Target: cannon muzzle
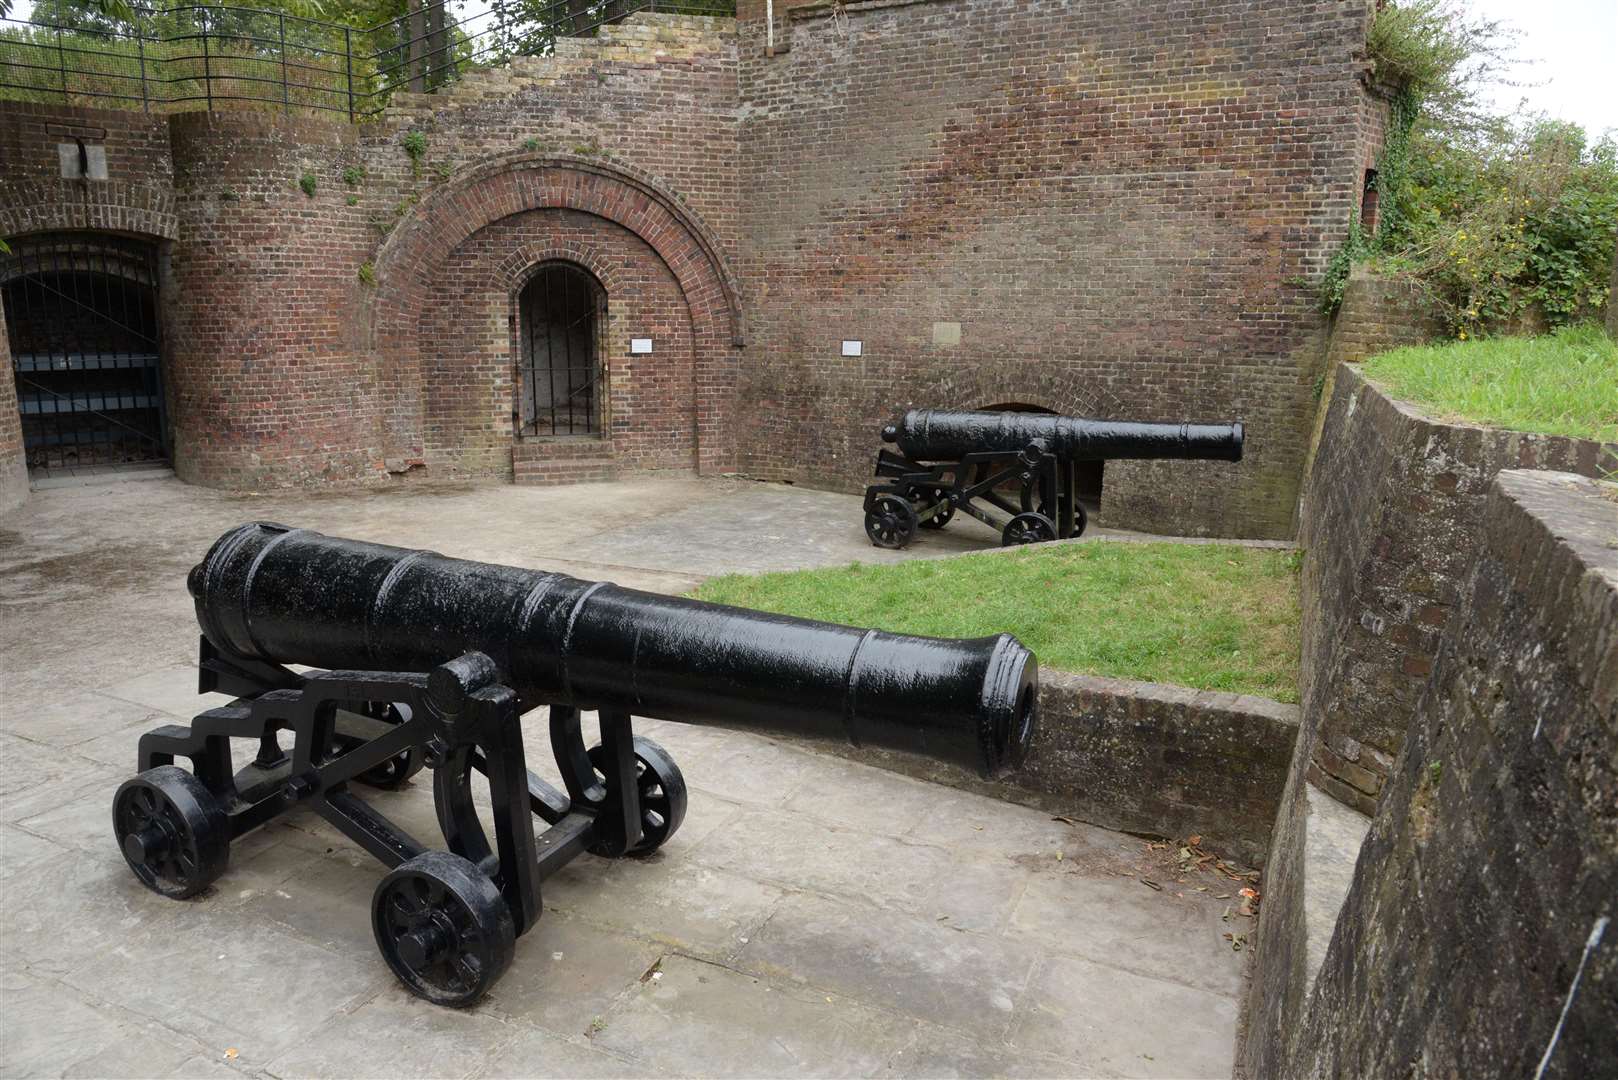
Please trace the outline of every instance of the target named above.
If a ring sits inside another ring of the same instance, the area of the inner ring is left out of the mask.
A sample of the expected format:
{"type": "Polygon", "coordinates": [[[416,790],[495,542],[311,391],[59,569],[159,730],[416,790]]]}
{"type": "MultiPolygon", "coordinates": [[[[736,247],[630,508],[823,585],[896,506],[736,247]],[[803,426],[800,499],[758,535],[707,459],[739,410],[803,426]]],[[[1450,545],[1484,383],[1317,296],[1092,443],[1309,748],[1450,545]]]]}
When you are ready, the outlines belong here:
{"type": "Polygon", "coordinates": [[[1181,459],[1242,460],[1244,431],[1241,423],[1222,424],[1154,423],[1096,420],[1040,413],[955,411],[928,409],[908,411],[899,421],[882,429],[882,440],[896,444],[909,459],[920,461],[960,459],[971,453],[1017,453],[1039,442],[1045,452],[1070,460],[1181,459]]]}
{"type": "Polygon", "coordinates": [[[1037,711],[1037,660],[1010,634],[967,640],[925,638],[836,625],[653,594],[559,574],[453,559],[439,554],[343,539],[267,523],[253,523],[226,532],[190,574],[189,585],[203,632],[215,648],[247,659],[328,668],[424,672],[473,650],[488,655],[527,709],[546,704],[618,709],[648,717],[792,735],[845,737],[853,743],[921,753],[994,775],[1021,764],[1033,735],[1037,711]]]}

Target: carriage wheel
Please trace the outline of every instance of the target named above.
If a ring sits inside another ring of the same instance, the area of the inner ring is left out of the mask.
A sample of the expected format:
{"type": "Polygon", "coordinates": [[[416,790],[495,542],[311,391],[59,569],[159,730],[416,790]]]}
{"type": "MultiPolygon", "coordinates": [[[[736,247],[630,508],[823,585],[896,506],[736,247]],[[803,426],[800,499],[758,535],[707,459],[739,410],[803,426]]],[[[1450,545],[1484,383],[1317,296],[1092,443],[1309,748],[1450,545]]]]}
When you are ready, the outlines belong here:
{"type": "Polygon", "coordinates": [[[956,507],[950,499],[949,489],[938,487],[912,486],[907,493],[911,502],[923,506],[939,503],[942,507],[932,517],[920,522],[920,527],[932,529],[943,529],[955,515],[956,507]]]}
{"type": "Polygon", "coordinates": [[[377,886],[372,901],[373,932],[380,951],[390,968],[412,993],[436,1004],[459,1008],[477,1003],[510,964],[514,953],[515,933],[511,913],[493,882],[468,860],[448,852],[434,851],[415,856],[386,875],[377,886]]]}
{"type": "Polygon", "coordinates": [[[909,544],[915,537],[918,521],[915,511],[908,500],[893,494],[885,494],[877,497],[866,514],[865,527],[868,536],[875,546],[892,549],[900,549],[909,544]]]}
{"type": "Polygon", "coordinates": [[[1002,535],[1002,546],[1007,547],[1047,542],[1057,539],[1057,531],[1053,522],[1046,516],[1036,513],[1022,513],[1013,518],[1006,526],[1002,535]]]}
{"type": "MultiPolygon", "coordinates": [[[[624,854],[631,856],[649,855],[673,836],[683,821],[688,803],[686,783],[681,772],[668,753],[652,739],[636,736],[633,740],[636,776],[641,814],[642,839],[624,854]]],[[[607,761],[605,748],[599,744],[588,751],[588,756],[596,771],[599,783],[605,785],[607,761]]]]}
{"type": "Polygon", "coordinates": [[[226,812],[210,791],[194,775],[172,764],[146,770],[118,787],[112,807],[115,836],[129,866],[143,884],[161,895],[177,900],[195,896],[222,875],[229,861],[230,829],[226,812]]]}
{"type": "MultiPolygon", "coordinates": [[[[398,790],[425,766],[425,751],[419,747],[414,747],[356,776],[357,781],[381,790],[398,790]]],[[[367,715],[396,725],[407,722],[412,716],[409,706],[379,702],[368,703],[363,711],[367,715]]]]}

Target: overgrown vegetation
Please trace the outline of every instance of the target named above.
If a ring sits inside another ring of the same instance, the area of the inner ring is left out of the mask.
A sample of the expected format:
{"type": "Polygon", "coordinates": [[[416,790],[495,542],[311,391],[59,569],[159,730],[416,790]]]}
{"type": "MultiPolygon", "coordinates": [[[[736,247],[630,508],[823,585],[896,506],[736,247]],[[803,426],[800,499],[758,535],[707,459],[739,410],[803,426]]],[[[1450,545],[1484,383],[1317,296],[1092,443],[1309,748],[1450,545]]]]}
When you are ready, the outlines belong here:
{"type": "Polygon", "coordinates": [[[705,600],[811,618],[931,636],[972,637],[1011,631],[1037,654],[1044,667],[1297,701],[1298,609],[1295,553],[1230,545],[1096,542],[1032,547],[1017,552],[876,566],[856,563],[846,567],[753,576],[733,575],[709,580],[694,594],[705,600]]]}
{"type": "Polygon", "coordinates": [[[1599,326],[1569,326],[1538,338],[1504,337],[1399,349],[1365,361],[1362,371],[1397,395],[1440,417],[1527,431],[1618,441],[1618,345],[1599,326]]]}
{"type": "Polygon", "coordinates": [[[1593,315],[1606,303],[1618,208],[1618,149],[1609,135],[1592,142],[1578,125],[1531,116],[1493,117],[1480,103],[1479,86],[1502,75],[1513,36],[1498,22],[1470,18],[1456,0],[1393,0],[1378,12],[1367,44],[1379,81],[1396,88],[1385,146],[1377,165],[1378,222],[1371,235],[1355,224],[1321,284],[1321,307],[1330,313],[1339,305],[1351,264],[1368,259],[1381,271],[1408,275],[1419,281],[1456,338],[1569,325],[1593,315]]]}
{"type": "Polygon", "coordinates": [[[314,173],[306,171],[299,178],[298,184],[306,197],[313,198],[318,190],[318,180],[314,173]]]}
{"type": "Polygon", "coordinates": [[[401,146],[411,161],[413,175],[419,177],[427,149],[427,139],[425,133],[419,130],[411,130],[404,135],[401,141],[401,146]]]}

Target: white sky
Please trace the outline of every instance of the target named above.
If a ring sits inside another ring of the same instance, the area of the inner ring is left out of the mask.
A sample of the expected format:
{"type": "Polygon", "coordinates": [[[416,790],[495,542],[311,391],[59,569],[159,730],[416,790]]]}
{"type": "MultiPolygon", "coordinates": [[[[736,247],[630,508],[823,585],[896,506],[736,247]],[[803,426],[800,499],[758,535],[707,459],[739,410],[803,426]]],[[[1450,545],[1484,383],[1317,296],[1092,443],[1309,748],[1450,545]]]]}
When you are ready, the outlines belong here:
{"type": "Polygon", "coordinates": [[[1522,32],[1515,53],[1522,62],[1513,79],[1530,85],[1492,87],[1491,95],[1499,111],[1510,112],[1524,99],[1530,109],[1582,124],[1593,136],[1610,128],[1618,136],[1618,0],[1466,0],[1466,6],[1477,15],[1504,21],[1522,32]]]}
{"type": "MultiPolygon", "coordinates": [[[[1529,109],[1582,124],[1593,136],[1611,128],[1618,135],[1618,0],[1460,0],[1475,15],[1504,21],[1521,31],[1515,54],[1522,62],[1512,78],[1521,86],[1498,85],[1490,88],[1489,94],[1499,111],[1512,112],[1524,101],[1529,109]]],[[[455,6],[463,19],[486,12],[488,0],[460,0],[455,6]]],[[[17,0],[12,18],[26,18],[33,0],[17,0]]],[[[250,7],[251,0],[230,0],[250,7]]]]}

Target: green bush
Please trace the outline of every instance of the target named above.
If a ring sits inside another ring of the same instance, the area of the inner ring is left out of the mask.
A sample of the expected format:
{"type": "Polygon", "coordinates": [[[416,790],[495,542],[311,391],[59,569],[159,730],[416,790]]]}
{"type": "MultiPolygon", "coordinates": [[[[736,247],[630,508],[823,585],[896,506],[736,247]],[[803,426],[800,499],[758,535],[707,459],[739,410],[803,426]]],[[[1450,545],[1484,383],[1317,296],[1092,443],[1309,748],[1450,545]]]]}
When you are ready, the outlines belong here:
{"type": "Polygon", "coordinates": [[[1512,37],[1498,23],[1470,18],[1456,0],[1392,0],[1376,14],[1367,44],[1379,80],[1396,88],[1385,144],[1377,164],[1378,222],[1374,235],[1364,236],[1355,224],[1320,285],[1322,310],[1336,311],[1351,263],[1368,259],[1381,270],[1415,277],[1456,338],[1567,325],[1594,316],[1607,302],[1618,205],[1618,151],[1610,137],[1591,145],[1578,125],[1536,117],[1503,118],[1486,114],[1476,89],[1501,71],[1512,37]]]}

